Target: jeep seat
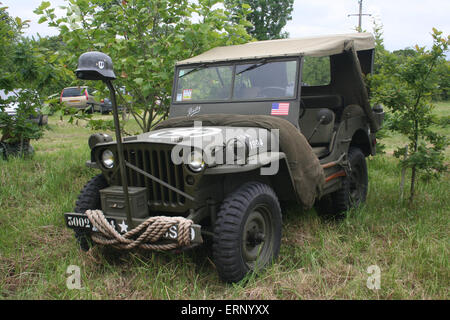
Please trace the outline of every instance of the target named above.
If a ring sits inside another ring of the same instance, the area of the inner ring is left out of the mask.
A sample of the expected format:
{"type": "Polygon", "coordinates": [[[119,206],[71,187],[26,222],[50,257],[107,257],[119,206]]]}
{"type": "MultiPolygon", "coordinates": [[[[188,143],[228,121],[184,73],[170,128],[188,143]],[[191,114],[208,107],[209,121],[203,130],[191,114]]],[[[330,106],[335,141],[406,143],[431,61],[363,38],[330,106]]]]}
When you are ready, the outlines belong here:
{"type": "Polygon", "coordinates": [[[302,107],[307,109],[328,108],[332,110],[342,108],[344,105],[343,97],[339,95],[306,95],[301,97],[302,102],[302,107]]]}
{"type": "MultiPolygon", "coordinates": [[[[318,122],[317,115],[320,109],[305,109],[300,113],[302,114],[299,120],[299,124],[300,130],[304,136],[308,139],[311,135],[314,129],[318,122]]],[[[332,111],[333,119],[329,124],[319,126],[315,133],[309,141],[311,146],[317,146],[329,144],[331,140],[334,128],[335,120],[335,113],[332,111]]]]}
{"type": "MultiPolygon", "coordinates": [[[[311,146],[319,146],[328,145],[331,140],[337,115],[339,115],[343,108],[344,104],[344,98],[340,95],[327,94],[323,95],[305,95],[301,97],[301,107],[299,123],[300,129],[307,139],[312,133],[318,121],[316,116],[320,109],[325,108],[329,109],[333,111],[333,119],[329,124],[320,126],[309,142],[311,146]]],[[[320,152],[322,155],[323,151],[320,152]]]]}
{"type": "Polygon", "coordinates": [[[328,154],[329,152],[329,148],[327,147],[312,147],[312,149],[315,155],[319,158],[320,158],[328,154]]]}
{"type": "Polygon", "coordinates": [[[242,99],[253,99],[257,97],[261,91],[259,87],[254,87],[248,88],[242,87],[244,88],[239,88],[239,89],[235,91],[235,98],[242,99]]]}

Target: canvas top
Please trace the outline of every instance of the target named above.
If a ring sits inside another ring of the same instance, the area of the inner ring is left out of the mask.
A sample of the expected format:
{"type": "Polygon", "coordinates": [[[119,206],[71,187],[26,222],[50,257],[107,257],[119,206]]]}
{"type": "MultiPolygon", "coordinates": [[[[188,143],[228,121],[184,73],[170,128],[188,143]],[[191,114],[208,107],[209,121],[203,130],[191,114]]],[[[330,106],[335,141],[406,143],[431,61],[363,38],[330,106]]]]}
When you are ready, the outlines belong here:
{"type": "Polygon", "coordinates": [[[213,62],[243,60],[276,57],[305,56],[312,56],[316,57],[327,56],[341,53],[352,46],[358,51],[373,49],[375,45],[374,37],[369,33],[353,33],[351,34],[343,34],[301,38],[259,41],[238,45],[219,47],[214,48],[194,57],[178,62],[177,65],[193,64],[198,63],[209,63],[213,62]]]}

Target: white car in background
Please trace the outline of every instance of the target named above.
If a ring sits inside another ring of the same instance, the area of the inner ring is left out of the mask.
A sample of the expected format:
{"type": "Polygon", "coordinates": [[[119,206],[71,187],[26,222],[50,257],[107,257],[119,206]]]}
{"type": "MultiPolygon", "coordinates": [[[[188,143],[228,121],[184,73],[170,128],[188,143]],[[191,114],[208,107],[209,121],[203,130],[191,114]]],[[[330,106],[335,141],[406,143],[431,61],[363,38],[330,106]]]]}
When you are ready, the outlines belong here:
{"type": "MultiPolygon", "coordinates": [[[[30,118],[31,120],[35,122],[39,125],[47,125],[48,123],[48,115],[45,115],[41,113],[39,108],[35,108],[35,110],[37,114],[36,116],[30,118]]],[[[19,106],[20,105],[16,102],[11,102],[4,108],[4,112],[6,112],[9,116],[14,117],[17,115],[17,110],[19,106]]],[[[20,94],[21,89],[15,89],[17,90],[10,91],[6,93],[4,90],[0,90],[0,98],[1,100],[5,100],[11,97],[18,96],[18,94],[20,94]]]]}
{"type": "MultiPolygon", "coordinates": [[[[12,102],[4,108],[4,111],[10,116],[16,116],[17,114],[18,103],[16,102],[12,102]]],[[[4,90],[0,90],[0,98],[3,100],[5,100],[10,97],[15,96],[15,94],[14,92],[10,92],[6,93],[5,92],[4,90]]]]}

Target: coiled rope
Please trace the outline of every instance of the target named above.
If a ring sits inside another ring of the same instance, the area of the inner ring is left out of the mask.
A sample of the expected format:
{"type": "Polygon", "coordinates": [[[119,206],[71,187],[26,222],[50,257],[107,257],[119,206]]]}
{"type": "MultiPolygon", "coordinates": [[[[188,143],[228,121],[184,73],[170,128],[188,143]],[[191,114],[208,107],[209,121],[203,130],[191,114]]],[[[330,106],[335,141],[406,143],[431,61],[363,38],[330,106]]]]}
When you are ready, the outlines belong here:
{"type": "Polygon", "coordinates": [[[103,245],[109,245],[119,249],[128,249],[139,248],[149,250],[156,250],[161,251],[170,250],[184,246],[189,246],[191,241],[191,230],[192,220],[181,217],[177,217],[157,216],[151,217],[133,229],[122,235],[107,221],[101,210],[87,210],[86,214],[93,226],[97,229],[99,233],[94,233],[91,237],[94,242],[103,245]],[[173,243],[155,244],[159,239],[160,240],[167,231],[174,225],[178,225],[178,236],[177,243],[173,243]]]}

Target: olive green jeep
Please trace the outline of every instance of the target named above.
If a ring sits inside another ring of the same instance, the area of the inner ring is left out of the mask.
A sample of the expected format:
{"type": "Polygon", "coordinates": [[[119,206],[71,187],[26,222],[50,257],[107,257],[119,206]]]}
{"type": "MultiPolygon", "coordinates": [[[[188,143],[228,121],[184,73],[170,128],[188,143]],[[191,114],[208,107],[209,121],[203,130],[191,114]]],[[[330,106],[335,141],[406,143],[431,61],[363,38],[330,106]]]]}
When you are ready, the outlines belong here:
{"type": "MultiPolygon", "coordinates": [[[[375,154],[376,136],[384,117],[382,107],[370,107],[364,77],[372,71],[374,54],[374,40],[371,34],[360,33],[300,39],[269,40],[213,49],[195,57],[176,63],[170,117],[150,132],[122,138],[116,127],[117,141],[105,134],[96,134],[90,137],[91,158],[86,164],[102,172],[88,182],[79,196],[74,212],[65,214],[67,226],[73,228],[82,248],[88,249],[90,242],[101,231],[88,212],[100,209],[105,219],[116,232],[115,238],[130,237],[130,230],[154,217],[181,217],[191,221],[189,245],[179,245],[178,249],[190,248],[211,241],[213,260],[222,279],[228,282],[240,281],[248,272],[261,269],[270,264],[278,255],[281,241],[282,221],[281,201],[296,201],[300,207],[307,208],[314,206],[320,215],[338,216],[365,201],[368,189],[367,156],[375,154]],[[320,69],[329,75],[311,76],[320,69]]],[[[77,75],[80,79],[102,80],[109,86],[114,105],[114,93],[109,81],[115,79],[110,58],[100,53],[90,53],[80,57],[77,75]]],[[[166,227],[155,244],[177,243],[179,236],[178,224],[166,227]]]]}

